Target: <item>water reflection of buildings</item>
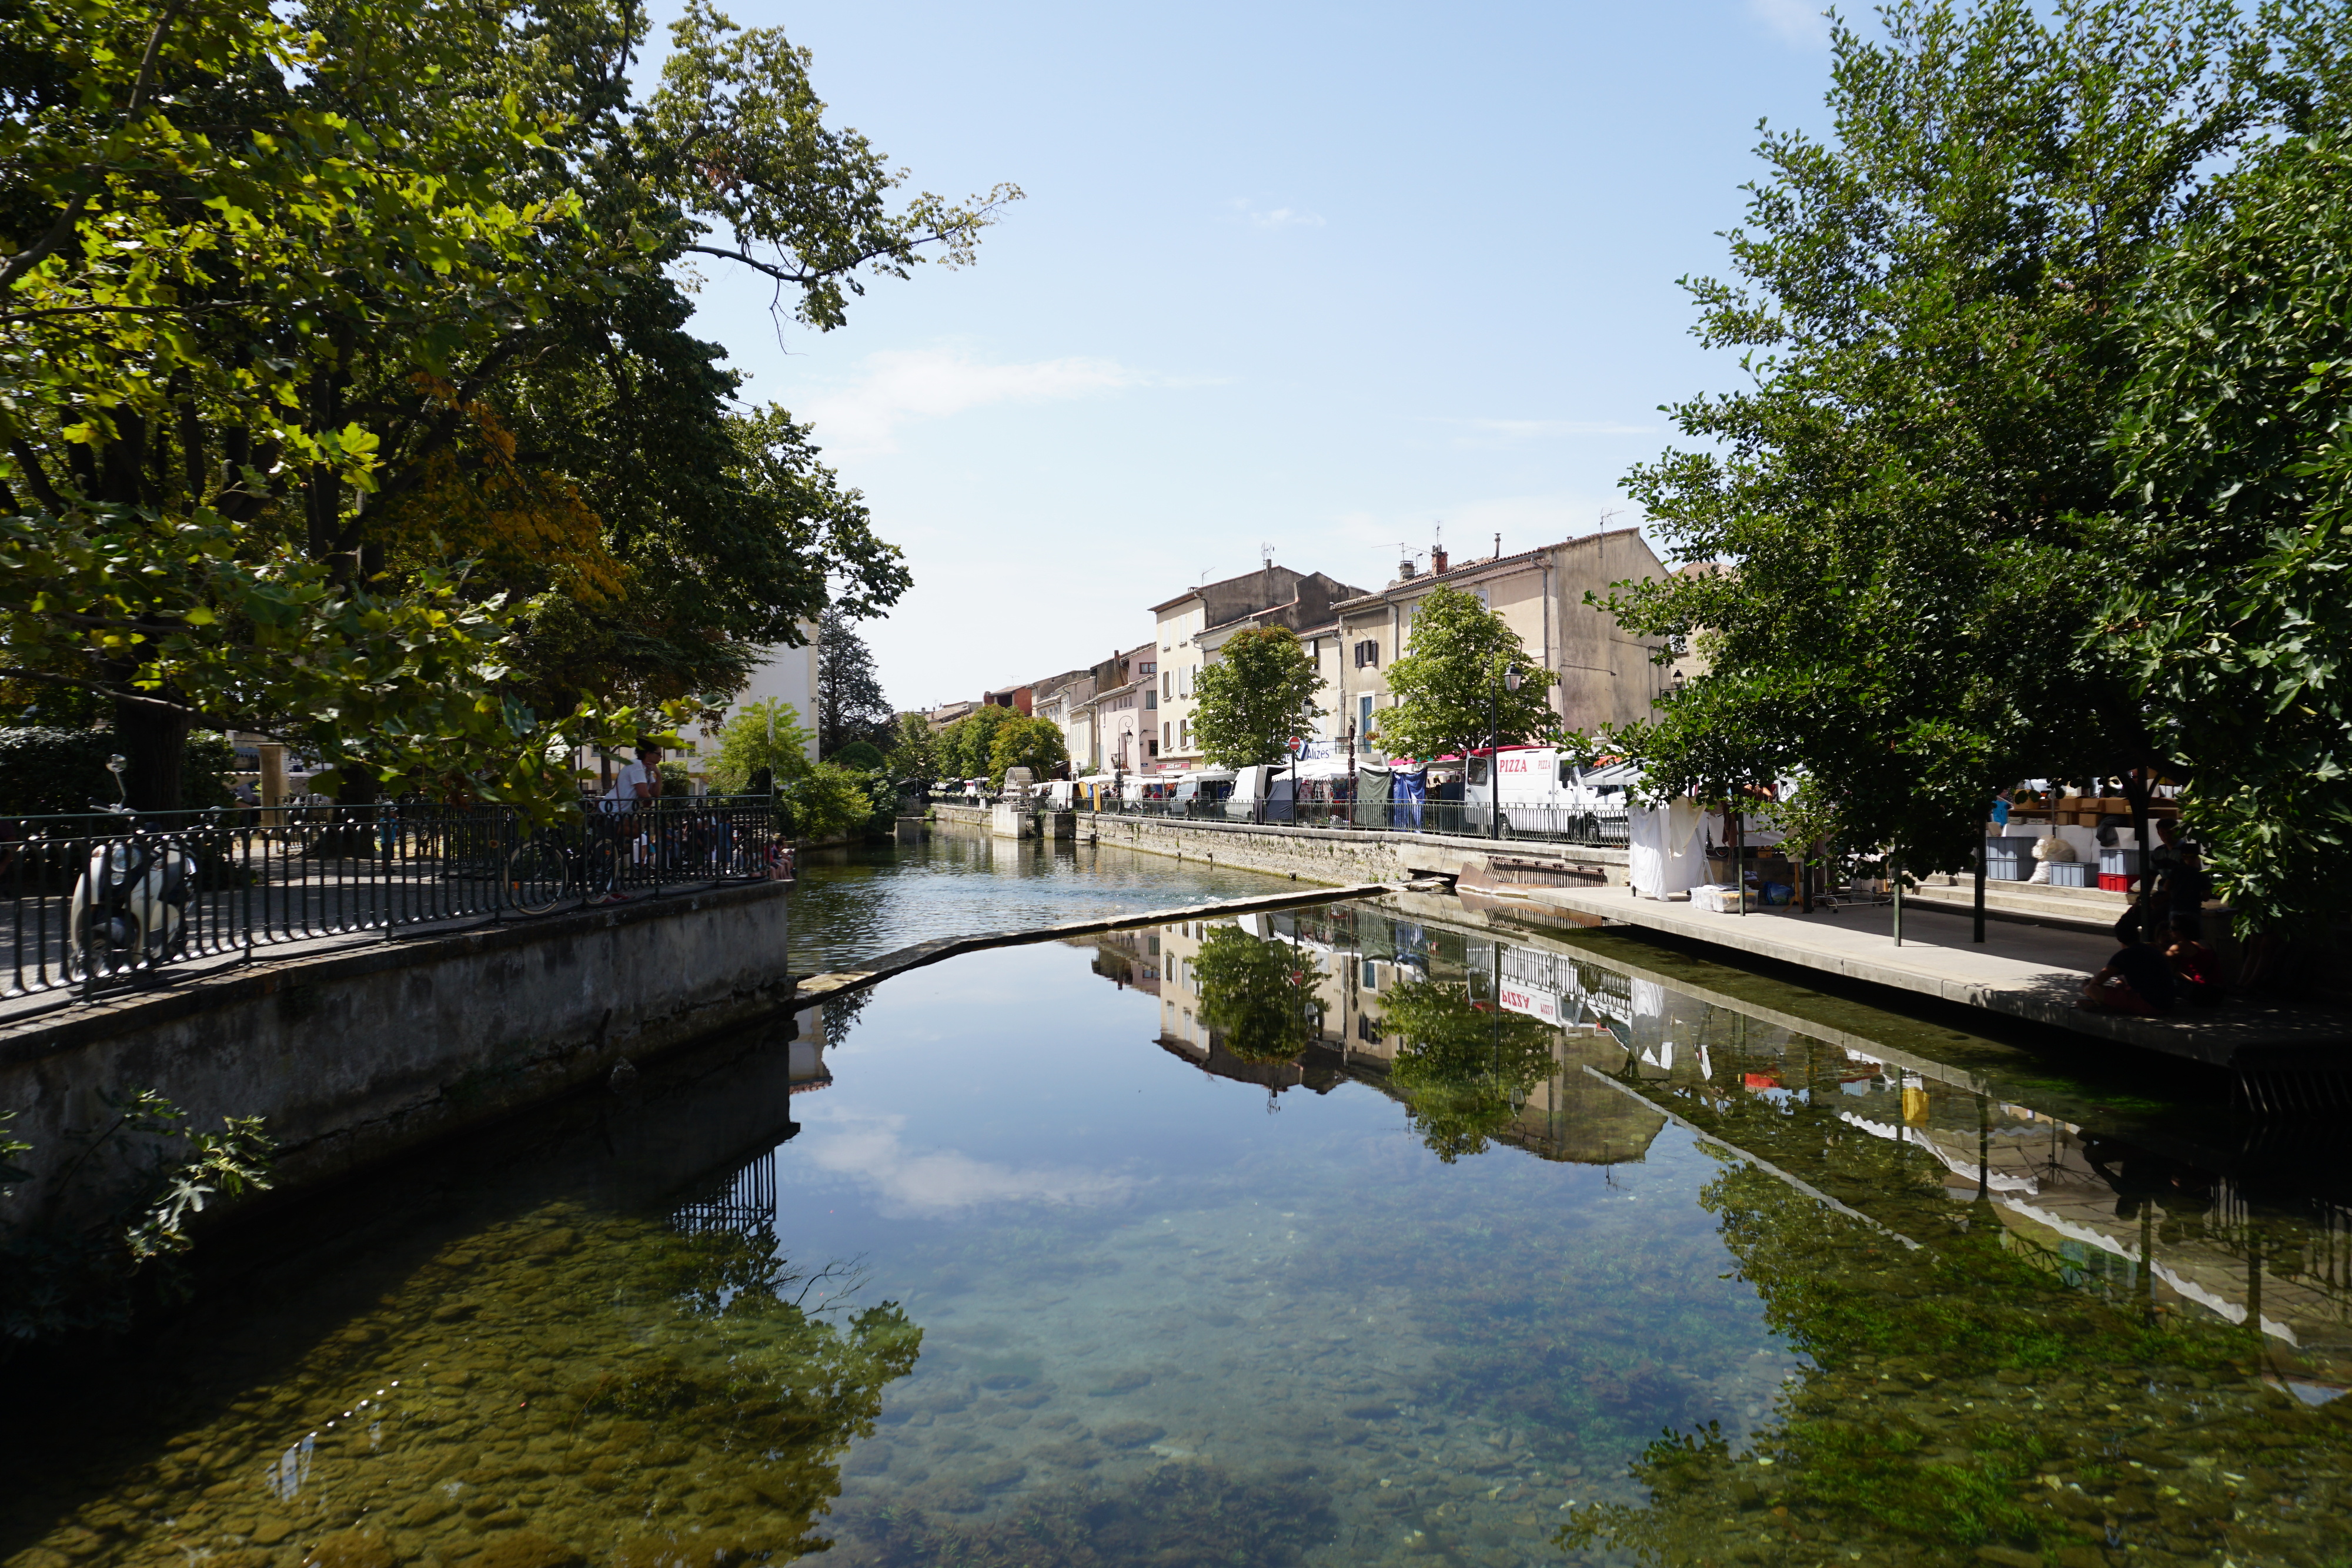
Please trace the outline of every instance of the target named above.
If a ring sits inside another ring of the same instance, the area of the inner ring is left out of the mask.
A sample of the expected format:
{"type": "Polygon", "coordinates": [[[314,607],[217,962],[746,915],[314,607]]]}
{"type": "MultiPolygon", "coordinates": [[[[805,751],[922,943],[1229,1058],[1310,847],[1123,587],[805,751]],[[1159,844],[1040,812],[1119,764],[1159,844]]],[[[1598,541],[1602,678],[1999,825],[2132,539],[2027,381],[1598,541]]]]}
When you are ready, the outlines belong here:
{"type": "MultiPolygon", "coordinates": [[[[1234,1060],[1203,1020],[1195,960],[1211,927],[1193,922],[1157,933],[1161,1045],[1208,1071],[1281,1091],[1296,1085],[1320,1092],[1349,1077],[1392,1092],[1387,1072],[1405,1041],[1386,1026],[1383,998],[1402,980],[1461,985],[1472,1005],[1533,1019],[1557,1030],[1551,1072],[1530,1086],[1498,1139],[1547,1159],[1605,1165],[1640,1161],[1670,1119],[1678,1119],[1813,1195],[1784,1154],[1776,1166],[1740,1146],[1741,1119],[1769,1112],[1777,1152],[1800,1130],[1822,1170],[1834,1167],[1839,1143],[1863,1136],[1918,1152],[1921,1167],[1958,1204],[1990,1204],[2011,1250],[2077,1287],[2138,1301],[2145,1308],[2260,1326],[2280,1377],[2314,1401],[2352,1385],[2352,1214],[2334,1203],[2255,1206],[2231,1177],[2162,1155],[1990,1090],[1967,1072],[1848,1038],[1834,1043],[1718,998],[1699,998],[1570,948],[1446,927],[1360,903],[1241,919],[1244,931],[1311,954],[1321,972],[1314,1042],[1295,1061],[1261,1066],[1234,1060]]],[[[1882,1201],[1844,1194],[1874,1223],[1921,1224],[1889,1191],[1882,1201]]]]}

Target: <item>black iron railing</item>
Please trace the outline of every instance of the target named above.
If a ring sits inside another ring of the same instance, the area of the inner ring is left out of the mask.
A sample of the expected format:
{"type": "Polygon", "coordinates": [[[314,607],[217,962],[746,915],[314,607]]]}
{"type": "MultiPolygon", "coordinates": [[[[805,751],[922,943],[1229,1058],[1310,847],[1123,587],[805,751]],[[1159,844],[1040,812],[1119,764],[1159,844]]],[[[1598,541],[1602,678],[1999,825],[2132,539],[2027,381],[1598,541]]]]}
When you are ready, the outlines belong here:
{"type": "Polygon", "coordinates": [[[226,809],[204,811],[38,817],[0,821],[0,894],[5,895],[11,997],[79,987],[89,992],[180,961],[241,954],[289,942],[444,923],[532,915],[694,885],[768,878],[781,843],[772,800],[757,797],[667,798],[610,812],[595,802],[551,826],[534,827],[512,808],[400,804],[226,809]]]}

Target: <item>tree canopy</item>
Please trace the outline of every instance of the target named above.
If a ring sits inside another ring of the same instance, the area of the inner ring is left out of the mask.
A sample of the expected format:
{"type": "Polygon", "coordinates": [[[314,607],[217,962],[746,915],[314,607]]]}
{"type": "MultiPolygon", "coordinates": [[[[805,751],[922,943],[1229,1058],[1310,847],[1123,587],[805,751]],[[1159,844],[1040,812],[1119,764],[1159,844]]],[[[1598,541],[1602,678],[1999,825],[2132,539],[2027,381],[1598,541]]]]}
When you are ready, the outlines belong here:
{"type": "Polygon", "coordinates": [[[1275,763],[1286,755],[1290,737],[1307,733],[1321,711],[1313,698],[1321,679],[1306,648],[1287,627],[1246,628],[1229,636],[1196,678],[1197,706],[1192,722],[1195,739],[1209,764],[1236,768],[1275,763]]]}
{"type": "Polygon", "coordinates": [[[989,776],[997,728],[1021,717],[1014,710],[988,703],[946,727],[938,737],[938,762],[944,777],[960,780],[989,776]]]}
{"type": "MultiPolygon", "coordinates": [[[[1644,762],[1652,788],[1673,792],[1803,773],[1851,842],[1891,847],[1914,869],[1959,869],[1972,862],[1991,791],[2021,777],[2193,776],[2236,768],[2228,727],[2273,702],[2284,723],[2242,779],[2266,797],[2267,824],[2204,791],[2200,831],[2325,841],[2318,796],[2280,788],[2277,769],[2321,766],[2288,690],[2316,690],[2317,665],[2289,681],[2273,674],[2335,576],[2276,554],[2246,517],[2272,502],[2317,427],[2273,422],[2299,395],[2311,415],[2329,396],[2309,367],[2336,351],[2290,294],[2326,263],[2322,210],[2297,234],[2279,181],[2315,177],[2323,152],[2290,151],[2280,135],[2341,121],[2344,8],[2202,0],[2080,0],[2040,8],[2018,0],[1896,0],[1875,35],[1834,27],[1830,138],[1770,131],[1727,279],[1690,279],[1703,344],[1739,351],[1748,384],[1669,410],[1691,445],[1636,469],[1626,481],[1679,559],[1727,569],[1623,586],[1607,604],[1629,629],[1705,654],[1708,670],[1613,744],[1644,762]],[[2242,666],[2214,653],[2213,634],[2237,625],[2262,644],[2242,666]],[[2277,197],[2258,235],[2236,215],[2267,189],[2277,197]],[[2222,518],[2217,503],[2242,482],[2258,490],[2222,518]],[[2249,265],[2288,267],[2272,294],[2249,265]]],[[[2252,841],[2219,853],[2231,897],[2256,894],[2252,841]]]]}
{"type": "Polygon", "coordinates": [[[1486,747],[1492,735],[1507,746],[1553,733],[1559,723],[1546,695],[1556,675],[1530,655],[1505,621],[1469,592],[1441,585],[1417,601],[1405,650],[1390,668],[1389,682],[1396,705],[1378,714],[1377,738],[1391,756],[1427,758],[1486,747]],[[1516,665],[1523,682],[1517,693],[1504,688],[1505,671],[1516,665]]]}
{"type": "Polygon", "coordinates": [[[924,252],[961,264],[1011,188],[966,204],[892,197],[900,179],[860,137],[824,126],[801,50],[690,4],[654,92],[633,102],[626,74],[646,28],[639,9],[574,0],[484,9],[446,0],[137,7],[120,0],[77,0],[0,16],[0,53],[11,61],[0,125],[0,612],[13,683],[90,689],[113,703],[141,802],[172,795],[179,737],[195,719],[281,733],[359,779],[464,772],[480,793],[543,798],[569,785],[545,760],[559,741],[624,738],[639,722],[621,706],[730,691],[764,643],[789,641],[830,601],[862,613],[896,600],[906,571],[782,410],[738,408],[720,350],[683,333],[691,307],[672,264],[702,254],[761,271],[810,327],[835,328],[867,275],[904,276],[924,252]]]}
{"type": "Polygon", "coordinates": [[[883,692],[870,649],[856,632],[854,619],[838,608],[829,608],[821,620],[818,644],[818,730],[822,754],[828,757],[856,742],[887,744],[895,737],[895,715],[883,692]]]}
{"type": "Polygon", "coordinates": [[[2264,927],[2333,913],[2352,864],[2352,702],[2347,702],[2346,661],[2352,643],[2352,132],[2332,124],[2264,148],[2221,183],[2223,201],[2157,262],[2130,325],[2135,375],[2116,438],[2130,547],[2126,579],[2100,622],[2130,658],[2168,753],[2188,759],[2183,816],[2236,908],[2264,927]]]}
{"type": "Polygon", "coordinates": [[[1028,768],[1034,781],[1046,780],[1069,759],[1063,730],[1050,720],[1039,717],[1022,717],[1015,714],[995,727],[990,740],[986,777],[1000,784],[1010,768],[1028,768]]]}

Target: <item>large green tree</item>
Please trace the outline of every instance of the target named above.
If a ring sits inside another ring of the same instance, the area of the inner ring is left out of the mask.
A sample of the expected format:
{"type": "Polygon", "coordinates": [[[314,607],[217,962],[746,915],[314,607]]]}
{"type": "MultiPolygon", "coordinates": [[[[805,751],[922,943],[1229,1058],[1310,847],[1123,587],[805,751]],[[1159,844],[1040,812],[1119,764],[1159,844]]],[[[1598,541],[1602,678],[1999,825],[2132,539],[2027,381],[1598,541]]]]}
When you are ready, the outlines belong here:
{"type": "Polygon", "coordinates": [[[888,743],[895,736],[894,714],[885,695],[870,649],[856,632],[853,618],[838,609],[828,609],[820,623],[818,664],[818,729],[822,751],[827,756],[856,741],[888,743]]]}
{"type": "Polygon", "coordinates": [[[484,9],[448,0],[351,0],[274,9],[250,0],[143,9],[118,0],[74,0],[0,16],[8,113],[0,120],[0,307],[3,310],[0,595],[13,680],[83,685],[111,698],[142,802],[170,798],[179,736],[196,716],[298,735],[307,748],[386,776],[434,762],[500,790],[546,789],[550,727],[533,706],[582,703],[566,737],[582,739],[614,699],[723,693],[765,643],[786,642],[833,597],[870,609],[904,589],[905,572],[781,411],[735,411],[718,350],[683,336],[688,308],[669,264],[704,253],[772,277],[802,321],[830,329],[868,274],[904,274],[927,245],[961,262],[1006,190],[970,207],[890,195],[899,178],[860,137],[825,126],[801,54],[772,29],[742,32],[698,4],[679,19],[657,89],[633,102],[625,69],[646,36],[642,10],[581,0],[484,9]]]}
{"type": "Polygon", "coordinates": [[[1321,711],[1314,700],[1320,678],[1314,663],[1296,635],[1286,627],[1248,628],[1229,636],[1196,678],[1197,706],[1193,721],[1194,738],[1210,764],[1237,768],[1275,763],[1286,754],[1290,737],[1306,734],[1321,711]]]}
{"type": "Polygon", "coordinates": [[[931,733],[927,716],[919,711],[899,715],[892,743],[887,752],[891,776],[901,787],[922,796],[943,776],[939,738],[931,733]]]}
{"type": "Polygon", "coordinates": [[[1010,768],[1027,768],[1035,782],[1052,779],[1057,768],[1068,761],[1066,739],[1060,727],[1043,717],[1022,717],[1016,714],[996,727],[990,739],[985,776],[1000,784],[1010,768]]]}
{"type": "Polygon", "coordinates": [[[2076,0],[2040,8],[2018,0],[1901,0],[1882,9],[1880,37],[1835,26],[1828,140],[1776,131],[1758,150],[1769,167],[1731,243],[1732,277],[1691,280],[1704,344],[1740,351],[1749,384],[1670,411],[1692,445],[1634,471],[1627,482],[1679,557],[1733,569],[1624,587],[1611,606],[1631,630],[1702,650],[1711,665],[1650,724],[1619,736],[1662,789],[1717,786],[1801,769],[1815,780],[1856,842],[1891,845],[1919,869],[1969,864],[1993,788],[2024,775],[2083,776],[2175,764],[2175,737],[2153,711],[2117,639],[2088,635],[2130,545],[2109,507],[2119,476],[2105,440],[2134,369],[2126,322],[2153,256],[2214,201],[2213,176],[2263,120],[2271,40],[2284,13],[2243,14],[2227,0],[2076,0]]]}
{"type": "Polygon", "coordinates": [[[1546,694],[1558,676],[1528,654],[1518,636],[1501,617],[1466,591],[1440,585],[1416,603],[1406,648],[1388,672],[1396,705],[1378,714],[1377,739],[1391,755],[1423,758],[1487,747],[1491,736],[1507,746],[1551,734],[1559,725],[1546,694]],[[1506,673],[1516,667],[1523,683],[1516,693],[1507,688],[1506,673]]]}
{"type": "Polygon", "coordinates": [[[2263,147],[2220,183],[2221,203],[2155,265],[2129,325],[2136,367],[2114,447],[2123,470],[2124,586],[2098,624],[2131,655],[2169,750],[2191,759],[2183,805],[2187,827],[2207,848],[2223,894],[2250,925],[2276,931],[2334,915],[2352,866],[2352,703],[2346,687],[2352,641],[2352,134],[2340,100],[2322,99],[2306,131],[2263,147]]]}

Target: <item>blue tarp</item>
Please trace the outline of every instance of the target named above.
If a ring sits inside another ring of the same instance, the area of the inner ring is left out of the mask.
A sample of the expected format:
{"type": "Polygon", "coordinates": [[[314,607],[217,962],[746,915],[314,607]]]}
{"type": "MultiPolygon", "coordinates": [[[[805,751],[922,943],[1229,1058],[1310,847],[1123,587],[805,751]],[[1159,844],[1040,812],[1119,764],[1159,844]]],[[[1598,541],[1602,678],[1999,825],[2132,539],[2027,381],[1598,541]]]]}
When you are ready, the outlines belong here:
{"type": "Polygon", "coordinates": [[[1425,768],[1396,768],[1392,774],[1391,827],[1399,830],[1418,831],[1423,823],[1423,808],[1425,796],[1425,768]]]}

